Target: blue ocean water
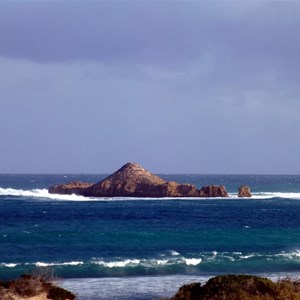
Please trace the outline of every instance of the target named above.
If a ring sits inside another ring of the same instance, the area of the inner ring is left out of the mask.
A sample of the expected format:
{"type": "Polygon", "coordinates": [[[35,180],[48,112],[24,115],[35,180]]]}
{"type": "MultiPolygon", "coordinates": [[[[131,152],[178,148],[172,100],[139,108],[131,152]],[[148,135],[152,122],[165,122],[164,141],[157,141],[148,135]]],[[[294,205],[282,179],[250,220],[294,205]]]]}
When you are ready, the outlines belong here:
{"type": "Polygon", "coordinates": [[[76,293],[79,299],[157,299],[172,295],[181,284],[196,280],[204,281],[213,275],[230,273],[243,273],[258,274],[273,278],[286,275],[300,276],[300,175],[159,175],[165,179],[185,183],[191,183],[200,188],[204,185],[215,184],[224,184],[230,194],[230,198],[190,199],[163,198],[159,199],[125,198],[87,198],[71,195],[49,195],[47,189],[50,185],[75,180],[98,182],[106,175],[70,175],[0,175],[0,280],[14,278],[24,273],[35,272],[47,268],[63,279],[62,285],[76,293]],[[238,199],[237,194],[237,187],[245,184],[249,185],[254,196],[250,199],[238,199]]]}

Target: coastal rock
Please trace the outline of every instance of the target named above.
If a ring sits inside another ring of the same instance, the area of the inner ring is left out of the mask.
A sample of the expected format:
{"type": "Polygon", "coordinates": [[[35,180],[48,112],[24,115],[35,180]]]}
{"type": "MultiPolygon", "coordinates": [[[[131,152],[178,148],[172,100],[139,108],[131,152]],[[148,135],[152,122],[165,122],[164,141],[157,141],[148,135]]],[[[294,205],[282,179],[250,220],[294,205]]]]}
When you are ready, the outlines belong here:
{"type": "Polygon", "coordinates": [[[58,300],[56,299],[65,300],[73,300],[76,298],[74,294],[60,287],[55,285],[44,277],[42,276],[22,275],[21,277],[15,280],[7,281],[0,281],[0,300],[20,300],[24,299],[31,300],[58,300]]]}
{"type": "Polygon", "coordinates": [[[170,181],[163,184],[162,189],[162,193],[164,196],[165,197],[199,197],[200,195],[199,191],[198,191],[194,185],[188,184],[179,184],[175,182],[171,181],[170,181]]]}
{"type": "Polygon", "coordinates": [[[211,185],[213,186],[205,186],[201,188],[200,192],[200,196],[203,197],[228,197],[228,194],[226,190],[225,186],[221,185],[222,186],[211,185]]]}
{"type": "Polygon", "coordinates": [[[68,194],[77,194],[90,197],[228,197],[228,194],[224,186],[207,186],[199,190],[193,185],[189,184],[181,184],[171,181],[167,181],[151,173],[136,163],[129,162],[107,178],[95,184],[76,182],[53,186],[49,188],[49,193],[68,194]]]}
{"type": "Polygon", "coordinates": [[[203,287],[200,283],[193,283],[182,286],[178,291],[174,297],[164,300],[222,300],[226,299],[239,300],[243,299],[244,300],[265,300],[300,299],[299,281],[293,281],[289,279],[274,282],[269,279],[251,275],[222,275],[211,278],[203,287]]]}
{"type": "Polygon", "coordinates": [[[248,186],[240,186],[238,190],[238,197],[252,197],[252,195],[250,191],[250,187],[248,186]]]}
{"type": "Polygon", "coordinates": [[[92,183],[86,183],[78,181],[73,181],[65,184],[55,185],[49,187],[48,192],[52,194],[70,194],[83,195],[85,189],[93,185],[92,183]]]}

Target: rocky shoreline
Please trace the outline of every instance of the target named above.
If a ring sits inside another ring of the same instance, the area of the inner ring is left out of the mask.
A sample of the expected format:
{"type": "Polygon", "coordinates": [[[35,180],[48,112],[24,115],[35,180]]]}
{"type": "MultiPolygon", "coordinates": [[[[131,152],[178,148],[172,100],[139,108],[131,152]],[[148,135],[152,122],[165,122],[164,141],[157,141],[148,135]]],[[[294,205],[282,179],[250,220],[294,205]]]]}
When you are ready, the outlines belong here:
{"type": "MultiPolygon", "coordinates": [[[[153,198],[174,197],[203,197],[207,198],[214,197],[228,197],[228,193],[225,186],[221,185],[216,185],[204,186],[200,189],[197,189],[193,184],[182,184],[172,181],[167,181],[151,173],[136,163],[129,162],[107,178],[95,184],[75,181],[64,184],[60,184],[49,187],[48,192],[52,194],[74,194],[89,197],[149,197],[153,198]]],[[[239,197],[251,197],[250,188],[248,187],[240,187],[239,197]]]]}

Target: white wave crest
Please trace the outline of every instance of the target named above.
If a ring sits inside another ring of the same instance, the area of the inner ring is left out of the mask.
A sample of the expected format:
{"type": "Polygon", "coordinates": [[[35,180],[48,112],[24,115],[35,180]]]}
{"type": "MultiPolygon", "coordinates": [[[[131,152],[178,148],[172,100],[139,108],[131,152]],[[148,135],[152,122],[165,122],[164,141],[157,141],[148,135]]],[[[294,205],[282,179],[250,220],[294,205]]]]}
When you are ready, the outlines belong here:
{"type": "Polygon", "coordinates": [[[34,264],[38,267],[42,267],[57,266],[75,266],[82,265],[85,263],[82,261],[72,261],[70,262],[54,263],[37,262],[34,264]]]}
{"type": "Polygon", "coordinates": [[[285,259],[292,259],[290,260],[298,259],[296,260],[300,259],[300,250],[294,250],[296,251],[288,252],[282,252],[278,254],[274,255],[277,257],[283,257],[285,259]]]}
{"type": "Polygon", "coordinates": [[[155,260],[151,261],[154,262],[151,264],[155,265],[156,264],[162,266],[166,265],[171,261],[167,259],[163,260],[155,260]]]}
{"type": "Polygon", "coordinates": [[[292,199],[300,199],[300,193],[292,192],[294,193],[281,192],[269,193],[265,192],[267,193],[261,193],[259,194],[263,197],[277,198],[292,199]]]}
{"type": "Polygon", "coordinates": [[[175,265],[184,265],[195,266],[199,265],[202,261],[202,259],[200,258],[187,258],[181,257],[173,258],[169,257],[171,258],[161,259],[127,259],[118,261],[118,260],[114,261],[94,260],[92,263],[105,267],[111,268],[115,268],[132,267],[140,266],[148,268],[155,267],[159,267],[175,265]]]}
{"type": "Polygon", "coordinates": [[[61,265],[65,265],[74,266],[82,265],[85,263],[82,261],[72,261],[70,262],[66,262],[61,264],[61,265]]]}
{"type": "Polygon", "coordinates": [[[53,263],[49,263],[37,262],[35,265],[38,267],[43,267],[52,266],[55,264],[53,263]]]}
{"type": "Polygon", "coordinates": [[[218,252],[212,255],[208,253],[203,253],[205,254],[201,255],[203,262],[213,261],[212,260],[221,262],[227,260],[231,261],[231,262],[247,260],[253,260],[257,259],[264,260],[278,260],[282,259],[285,260],[300,261],[300,250],[294,250],[290,251],[283,251],[279,253],[257,253],[253,252],[249,253],[235,252],[218,252]]]}
{"type": "Polygon", "coordinates": [[[17,266],[17,264],[15,263],[0,263],[0,266],[11,268],[13,268],[17,266]]]}
{"type": "Polygon", "coordinates": [[[182,266],[196,267],[202,263],[208,263],[213,260],[218,263],[222,263],[228,261],[235,262],[239,262],[247,260],[251,261],[257,259],[268,261],[270,260],[275,261],[289,261],[300,262],[300,249],[295,249],[291,251],[284,251],[277,253],[256,253],[252,252],[248,253],[236,252],[220,252],[214,251],[210,252],[200,253],[193,257],[186,257],[178,255],[161,258],[117,258],[110,260],[106,260],[102,258],[93,258],[92,260],[84,261],[79,260],[77,261],[55,262],[46,262],[40,261],[36,262],[18,263],[4,262],[0,263],[0,267],[13,268],[20,266],[53,267],[71,266],[92,265],[97,265],[102,267],[111,269],[115,268],[119,268],[119,269],[131,267],[158,268],[170,267],[175,265],[182,266]]]}
{"type": "Polygon", "coordinates": [[[185,263],[188,265],[190,265],[194,266],[199,265],[202,261],[202,259],[201,258],[197,259],[196,258],[193,258],[189,259],[185,259],[185,263]]]}
{"type": "Polygon", "coordinates": [[[139,264],[140,262],[141,261],[137,259],[129,260],[131,259],[127,259],[123,261],[113,261],[109,262],[101,261],[96,261],[93,263],[100,265],[110,268],[120,268],[128,266],[135,266],[139,264]]]}
{"type": "MultiPolygon", "coordinates": [[[[241,198],[244,199],[260,199],[262,200],[267,199],[278,198],[287,199],[291,199],[300,200],[300,192],[291,192],[293,193],[285,192],[254,192],[253,194],[252,192],[252,197],[247,198],[241,198]]],[[[229,194],[229,197],[233,199],[242,199],[237,196],[237,194],[229,194]]]]}
{"type": "Polygon", "coordinates": [[[26,190],[20,189],[4,188],[0,188],[0,196],[6,196],[25,197],[36,198],[45,199],[60,200],[81,201],[94,201],[98,199],[94,198],[93,198],[76,195],[74,194],[70,195],[50,194],[47,189],[38,189],[26,190]]]}
{"type": "Polygon", "coordinates": [[[250,258],[256,257],[258,255],[254,254],[250,254],[246,255],[242,255],[238,258],[242,259],[246,259],[246,260],[250,258]]]}

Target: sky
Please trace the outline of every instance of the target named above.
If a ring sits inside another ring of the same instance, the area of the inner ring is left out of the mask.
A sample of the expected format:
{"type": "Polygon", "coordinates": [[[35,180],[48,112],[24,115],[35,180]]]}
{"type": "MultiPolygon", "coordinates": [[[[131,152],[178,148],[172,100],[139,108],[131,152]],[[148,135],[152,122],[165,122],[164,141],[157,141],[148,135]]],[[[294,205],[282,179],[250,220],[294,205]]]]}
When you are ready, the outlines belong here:
{"type": "Polygon", "coordinates": [[[80,1],[64,0],[9,1],[1,0],[0,5],[0,133],[1,138],[0,173],[111,173],[127,162],[134,161],[155,173],[240,174],[300,174],[300,17],[300,1],[196,1],[144,0],[80,1]]]}

